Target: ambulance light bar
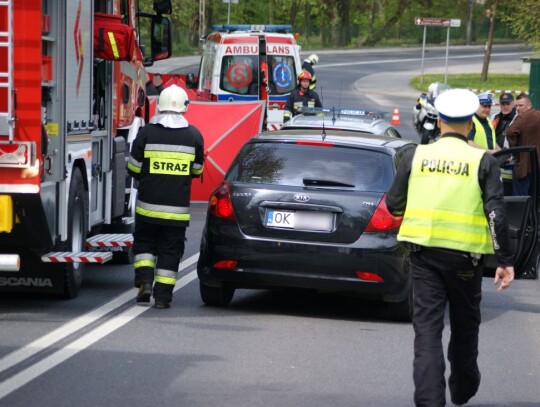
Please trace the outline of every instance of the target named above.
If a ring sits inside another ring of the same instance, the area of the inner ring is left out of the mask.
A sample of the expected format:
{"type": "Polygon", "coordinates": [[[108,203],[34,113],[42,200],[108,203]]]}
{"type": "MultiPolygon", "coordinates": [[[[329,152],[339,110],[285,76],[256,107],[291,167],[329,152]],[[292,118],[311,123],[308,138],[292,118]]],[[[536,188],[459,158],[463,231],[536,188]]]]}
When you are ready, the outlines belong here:
{"type": "Polygon", "coordinates": [[[279,25],[260,25],[238,24],[226,24],[224,25],[212,25],[212,31],[227,32],[243,31],[246,32],[264,32],[287,33],[292,33],[292,25],[285,25],[287,24],[279,25]]]}

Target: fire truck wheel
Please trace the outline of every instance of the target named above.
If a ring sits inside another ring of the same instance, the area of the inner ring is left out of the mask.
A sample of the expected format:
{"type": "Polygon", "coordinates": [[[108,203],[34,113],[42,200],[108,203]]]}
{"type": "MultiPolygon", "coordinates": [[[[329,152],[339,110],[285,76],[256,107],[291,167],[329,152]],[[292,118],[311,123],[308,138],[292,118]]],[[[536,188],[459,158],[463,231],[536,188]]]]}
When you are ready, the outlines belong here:
{"type": "MultiPolygon", "coordinates": [[[[82,175],[80,169],[74,168],[72,175],[69,192],[68,213],[68,239],[66,243],[66,251],[75,252],[80,252],[85,250],[87,224],[87,210],[86,193],[82,175]]],[[[65,298],[73,298],[77,296],[82,283],[84,263],[66,263],[64,271],[64,289],[63,294],[65,298]]]]}

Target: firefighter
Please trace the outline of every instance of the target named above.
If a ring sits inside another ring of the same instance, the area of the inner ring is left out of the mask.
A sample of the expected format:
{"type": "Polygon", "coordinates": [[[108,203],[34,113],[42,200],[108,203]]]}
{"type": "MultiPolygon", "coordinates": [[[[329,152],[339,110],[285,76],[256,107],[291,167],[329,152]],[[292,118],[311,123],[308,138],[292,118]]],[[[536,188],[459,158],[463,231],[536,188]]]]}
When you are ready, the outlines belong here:
{"type": "Polygon", "coordinates": [[[299,110],[302,107],[322,107],[318,94],[314,91],[308,89],[311,82],[312,77],[310,73],[306,71],[302,71],[298,77],[298,86],[291,92],[284,108],[284,122],[289,120],[294,116],[300,113],[299,110]]]}
{"type": "Polygon", "coordinates": [[[158,105],[159,113],[150,120],[149,124],[141,128],[133,144],[127,170],[138,182],[134,239],[133,246],[135,279],[134,284],[139,289],[136,298],[137,303],[149,303],[153,291],[156,308],[161,309],[170,307],[180,261],[184,251],[185,235],[190,219],[189,207],[192,177],[200,177],[203,170],[204,152],[203,137],[197,128],[189,124],[182,114],[187,111],[188,99],[186,92],[175,84],[164,89],[159,96],[158,105]]]}
{"type": "Polygon", "coordinates": [[[453,89],[442,93],[434,102],[439,114],[438,123],[441,129],[441,138],[435,143],[417,146],[416,150],[407,152],[401,161],[393,184],[386,197],[387,208],[394,215],[403,217],[397,240],[408,242],[411,247],[411,269],[413,289],[413,326],[415,332],[413,374],[415,389],[414,399],[416,406],[444,406],[446,385],[444,355],[442,341],[446,303],[449,302],[450,339],[447,356],[451,370],[448,382],[453,403],[459,405],[467,403],[476,393],[480,383],[480,372],[477,364],[482,274],[485,255],[494,253],[497,264],[494,282],[500,291],[509,287],[514,277],[513,260],[503,196],[503,189],[497,160],[483,149],[474,148],[467,143],[467,135],[472,126],[472,118],[479,105],[478,97],[467,89],[453,89]]]}
{"type": "Polygon", "coordinates": [[[313,66],[317,64],[319,62],[319,58],[316,54],[312,54],[307,58],[305,59],[302,65],[302,70],[308,71],[312,77],[312,79],[309,88],[310,90],[314,90],[316,86],[316,81],[317,81],[314,70],[313,66]]]}

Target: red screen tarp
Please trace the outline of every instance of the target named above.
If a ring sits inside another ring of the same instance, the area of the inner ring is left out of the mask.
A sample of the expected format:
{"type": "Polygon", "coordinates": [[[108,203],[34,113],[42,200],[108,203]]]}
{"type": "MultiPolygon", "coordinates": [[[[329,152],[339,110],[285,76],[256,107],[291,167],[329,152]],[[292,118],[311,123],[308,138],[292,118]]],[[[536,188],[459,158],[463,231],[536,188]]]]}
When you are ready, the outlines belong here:
{"type": "Polygon", "coordinates": [[[243,144],[252,137],[261,132],[263,121],[265,105],[265,101],[239,102],[199,102],[191,101],[185,116],[188,122],[198,128],[204,137],[205,159],[203,175],[200,179],[193,179],[192,183],[191,202],[207,202],[211,192],[223,179],[224,175],[232,161],[243,144]]]}

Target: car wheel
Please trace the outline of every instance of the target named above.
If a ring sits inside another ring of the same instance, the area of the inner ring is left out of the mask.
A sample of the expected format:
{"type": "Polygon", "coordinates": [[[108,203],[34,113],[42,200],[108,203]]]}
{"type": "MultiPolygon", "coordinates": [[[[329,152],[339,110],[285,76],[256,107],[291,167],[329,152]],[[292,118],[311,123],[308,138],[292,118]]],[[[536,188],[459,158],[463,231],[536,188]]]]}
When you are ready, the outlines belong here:
{"type": "Polygon", "coordinates": [[[391,302],[387,303],[387,314],[389,319],[400,322],[412,322],[413,300],[413,293],[411,288],[408,295],[406,299],[400,302],[391,302]]]}
{"type": "Polygon", "coordinates": [[[432,132],[428,130],[424,129],[422,129],[421,136],[421,144],[428,144],[430,141],[432,132]]]}
{"type": "Polygon", "coordinates": [[[200,293],[202,301],[207,305],[212,306],[217,306],[221,307],[229,305],[234,295],[235,290],[234,288],[222,286],[218,287],[214,287],[206,285],[200,281],[200,293]]]}

